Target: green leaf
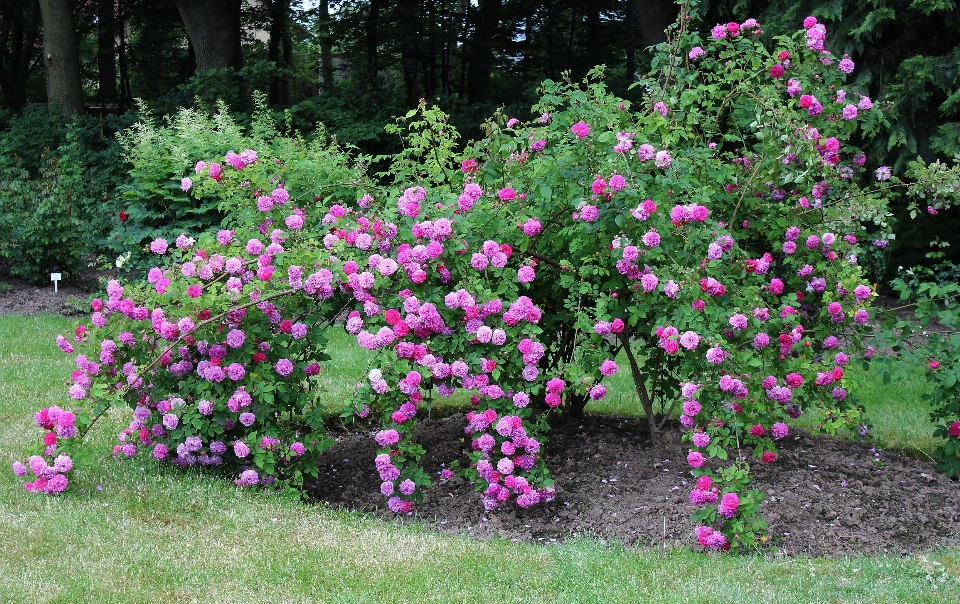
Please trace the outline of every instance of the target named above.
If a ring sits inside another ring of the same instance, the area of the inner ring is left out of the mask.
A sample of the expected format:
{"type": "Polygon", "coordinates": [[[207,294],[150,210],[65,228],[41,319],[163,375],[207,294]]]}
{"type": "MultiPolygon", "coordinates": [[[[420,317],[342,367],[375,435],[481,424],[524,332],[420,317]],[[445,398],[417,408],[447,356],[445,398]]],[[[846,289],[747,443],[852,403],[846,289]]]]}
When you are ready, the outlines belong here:
{"type": "Polygon", "coordinates": [[[944,374],[942,382],[945,388],[952,388],[957,382],[957,374],[951,371],[944,374]]]}

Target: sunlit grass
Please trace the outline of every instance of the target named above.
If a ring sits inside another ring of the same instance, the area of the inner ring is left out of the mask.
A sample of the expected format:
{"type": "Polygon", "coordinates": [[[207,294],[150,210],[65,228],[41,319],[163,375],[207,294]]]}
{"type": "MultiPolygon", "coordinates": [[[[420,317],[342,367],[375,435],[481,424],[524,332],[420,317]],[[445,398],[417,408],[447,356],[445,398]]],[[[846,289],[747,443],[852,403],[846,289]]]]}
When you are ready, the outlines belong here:
{"type": "MultiPolygon", "coordinates": [[[[580,539],[549,547],[446,536],[416,525],[402,525],[307,504],[278,494],[239,489],[230,482],[195,471],[182,471],[144,457],[118,462],[110,457],[110,447],[125,415],[119,410],[92,434],[97,456],[95,463],[74,473],[74,489],[59,498],[28,494],[10,470],[0,470],[0,601],[5,602],[472,602],[493,597],[500,602],[945,602],[960,600],[960,551],[948,550],[912,557],[846,557],[830,559],[707,556],[683,550],[626,550],[618,545],[580,539]]],[[[15,459],[23,459],[41,432],[33,425],[32,412],[41,407],[65,402],[65,381],[73,362],[53,345],[54,334],[70,330],[70,321],[58,318],[0,317],[0,465],[7,469],[15,459]]],[[[348,337],[334,337],[327,406],[339,409],[352,388],[341,385],[361,378],[366,362],[348,337]]],[[[911,401],[908,388],[890,400],[911,401]]],[[[895,435],[898,417],[889,415],[889,428],[895,435]]]]}
{"type": "MultiPolygon", "coordinates": [[[[875,442],[877,446],[894,450],[913,457],[928,457],[932,451],[943,443],[942,439],[933,436],[934,426],[930,417],[932,402],[921,397],[930,391],[930,387],[924,376],[922,367],[910,372],[905,377],[884,385],[877,370],[864,370],[858,365],[852,365],[847,369],[846,376],[850,381],[849,390],[857,393],[865,409],[864,421],[871,427],[868,442],[875,442]]],[[[823,417],[811,412],[801,417],[796,424],[807,429],[813,429],[823,417]]],[[[837,434],[842,438],[858,438],[851,430],[837,434]]]]}

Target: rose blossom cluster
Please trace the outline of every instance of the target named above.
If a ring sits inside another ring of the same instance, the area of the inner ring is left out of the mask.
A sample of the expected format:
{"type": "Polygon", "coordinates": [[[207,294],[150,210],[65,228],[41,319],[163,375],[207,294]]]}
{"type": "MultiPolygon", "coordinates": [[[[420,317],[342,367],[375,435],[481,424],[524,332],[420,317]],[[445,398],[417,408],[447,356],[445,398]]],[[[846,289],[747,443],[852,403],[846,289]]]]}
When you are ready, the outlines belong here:
{"type": "Polygon", "coordinates": [[[41,410],[33,415],[37,426],[45,431],[42,441],[44,446],[43,455],[32,455],[25,464],[19,461],[12,463],[12,469],[17,478],[24,478],[30,471],[35,479],[24,484],[26,492],[53,494],[61,493],[70,485],[67,476],[73,468],[73,459],[68,455],[58,452],[59,442],[73,438],[76,434],[75,413],[57,406],[52,406],[41,410]]]}
{"type": "Polygon", "coordinates": [[[467,426],[464,432],[471,437],[472,450],[479,452],[479,458],[475,465],[476,472],[487,484],[482,499],[485,509],[490,512],[513,497],[519,507],[528,507],[553,498],[552,486],[536,490],[520,472],[530,472],[538,461],[541,445],[540,441],[527,435],[522,418],[516,415],[499,416],[494,409],[487,409],[481,412],[470,411],[467,415],[467,426]]]}

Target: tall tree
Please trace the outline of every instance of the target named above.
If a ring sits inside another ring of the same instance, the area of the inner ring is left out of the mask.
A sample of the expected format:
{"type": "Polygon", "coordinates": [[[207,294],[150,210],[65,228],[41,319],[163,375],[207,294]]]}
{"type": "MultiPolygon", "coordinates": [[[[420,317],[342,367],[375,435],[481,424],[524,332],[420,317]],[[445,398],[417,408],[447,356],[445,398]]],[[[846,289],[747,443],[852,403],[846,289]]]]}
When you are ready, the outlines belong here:
{"type": "Polygon", "coordinates": [[[178,9],[195,52],[197,69],[201,71],[229,68],[240,70],[243,66],[241,43],[241,24],[240,11],[242,0],[174,0],[178,9]]]}
{"type": "Polygon", "coordinates": [[[404,83],[405,97],[408,105],[415,103],[418,97],[418,88],[417,84],[421,65],[420,56],[422,51],[421,46],[423,44],[421,28],[421,0],[397,0],[396,7],[397,36],[400,48],[400,59],[404,83]]]}
{"type": "Polygon", "coordinates": [[[97,8],[97,38],[98,42],[97,59],[99,84],[97,98],[98,102],[102,104],[115,104],[118,100],[116,56],[116,21],[115,0],[99,0],[97,8]]]}
{"type": "Polygon", "coordinates": [[[632,84],[636,75],[636,16],[637,0],[626,0],[626,9],[625,24],[626,28],[625,43],[626,56],[625,73],[625,83],[628,85],[632,84]]]}
{"type": "Polygon", "coordinates": [[[46,71],[48,103],[58,106],[66,115],[75,115],[83,113],[83,93],[80,72],[80,63],[72,8],[69,0],[39,0],[43,19],[43,57],[46,71]]]}
{"type": "Polygon", "coordinates": [[[602,48],[600,31],[601,27],[600,18],[600,2],[594,0],[587,2],[586,13],[586,50],[587,68],[589,69],[602,62],[601,53],[602,48]]]}
{"type": "Polygon", "coordinates": [[[282,69],[281,75],[270,82],[269,95],[270,103],[286,106],[291,105],[291,84],[293,63],[292,54],[290,0],[265,0],[266,5],[270,19],[270,26],[268,46],[268,61],[272,61],[276,66],[282,69]]]}
{"type": "Polygon", "coordinates": [[[489,95],[489,86],[493,63],[493,56],[494,40],[499,30],[502,0],[480,0],[472,43],[473,47],[473,55],[471,61],[468,88],[468,96],[472,102],[483,102],[487,100],[489,95]]]}
{"type": "Polygon", "coordinates": [[[678,18],[679,9],[674,0],[643,0],[637,2],[636,16],[642,40],[649,47],[666,41],[665,29],[678,18]]]}
{"type": "Polygon", "coordinates": [[[329,9],[329,0],[320,0],[318,7],[319,15],[321,56],[321,73],[325,90],[330,90],[334,82],[334,74],[332,52],[332,44],[331,17],[329,9]]]}
{"type": "Polygon", "coordinates": [[[366,49],[367,65],[371,73],[376,74],[378,70],[378,65],[379,29],[382,0],[370,0],[368,13],[364,24],[366,49]]]}
{"type": "Polygon", "coordinates": [[[39,63],[41,53],[38,45],[41,35],[41,16],[39,2],[35,0],[25,5],[18,0],[5,0],[0,5],[0,91],[3,106],[12,109],[20,109],[25,105],[27,80],[33,66],[39,63]]]}

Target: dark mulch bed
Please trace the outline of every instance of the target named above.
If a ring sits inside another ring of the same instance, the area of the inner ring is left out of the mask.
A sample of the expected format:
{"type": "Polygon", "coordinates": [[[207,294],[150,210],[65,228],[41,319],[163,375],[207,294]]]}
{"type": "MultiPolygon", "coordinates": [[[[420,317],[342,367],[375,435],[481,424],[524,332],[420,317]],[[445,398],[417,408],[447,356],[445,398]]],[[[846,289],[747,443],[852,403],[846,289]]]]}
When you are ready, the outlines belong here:
{"type": "MultiPolygon", "coordinates": [[[[460,478],[436,483],[411,515],[399,521],[417,520],[447,533],[551,543],[577,534],[615,541],[631,546],[684,547],[695,542],[690,514],[695,509],[687,500],[693,481],[685,460],[688,450],[675,430],[669,431],[656,447],[650,442],[647,428],[636,420],[590,417],[555,428],[545,446],[544,457],[556,480],[557,494],[553,501],[524,510],[511,503],[485,514],[474,485],[460,478]]],[[[770,465],[758,464],[754,468],[755,485],[767,495],[762,512],[769,525],[772,551],[815,556],[881,552],[904,553],[960,543],[960,484],[937,473],[931,463],[873,449],[869,445],[794,431],[781,443],[778,461],[770,465]]],[[[365,511],[386,519],[395,517],[385,507],[373,461],[377,450],[370,431],[337,433],[337,442],[321,459],[321,478],[307,487],[312,498],[337,507],[365,511]]],[[[462,467],[468,464],[463,414],[448,418],[421,422],[417,439],[428,451],[421,463],[433,475],[457,459],[462,467]]]]}
{"type": "Polygon", "coordinates": [[[52,281],[41,285],[34,284],[8,276],[0,276],[0,316],[9,315],[51,315],[78,316],[91,312],[87,301],[91,293],[98,288],[98,270],[86,269],[69,281],[59,281],[56,293],[52,281]]]}

